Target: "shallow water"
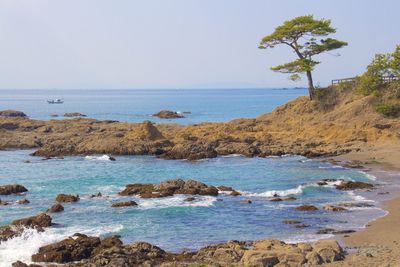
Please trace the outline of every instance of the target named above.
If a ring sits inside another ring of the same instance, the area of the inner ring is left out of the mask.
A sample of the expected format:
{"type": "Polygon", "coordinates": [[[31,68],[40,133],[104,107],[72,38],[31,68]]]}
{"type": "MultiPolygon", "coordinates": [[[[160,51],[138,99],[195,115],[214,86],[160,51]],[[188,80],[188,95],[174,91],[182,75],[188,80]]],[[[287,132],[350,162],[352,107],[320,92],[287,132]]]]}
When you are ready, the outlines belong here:
{"type": "MultiPolygon", "coordinates": [[[[384,215],[384,211],[376,208],[367,208],[355,209],[342,213],[329,212],[321,210],[313,213],[295,211],[294,207],[303,204],[313,204],[321,207],[325,204],[352,201],[369,201],[354,193],[337,191],[333,186],[317,187],[314,182],[324,178],[337,178],[360,181],[371,181],[374,177],[358,171],[350,170],[297,156],[262,158],[247,158],[235,155],[202,160],[196,162],[163,160],[148,156],[120,156],[113,162],[100,155],[96,157],[67,157],[63,159],[44,160],[28,155],[33,151],[0,151],[0,184],[19,183],[25,185],[29,190],[25,197],[32,202],[28,205],[20,205],[0,206],[0,225],[8,224],[15,219],[32,215],[45,210],[52,205],[57,194],[62,193],[80,194],[81,200],[77,203],[64,205],[66,211],[52,216],[54,222],[60,224],[41,233],[27,232],[25,236],[0,243],[0,262],[8,264],[17,259],[28,261],[30,257],[41,245],[56,241],[77,232],[103,236],[119,233],[125,242],[146,241],[171,251],[179,251],[185,248],[196,249],[207,244],[222,242],[233,239],[242,240],[251,240],[265,238],[277,238],[289,241],[312,240],[326,236],[318,236],[314,234],[320,228],[355,229],[363,227],[368,220],[384,215]],[[244,196],[234,197],[224,194],[217,197],[199,196],[195,202],[184,202],[185,196],[181,195],[159,199],[142,199],[135,197],[121,197],[116,194],[128,183],[155,183],[177,177],[185,179],[193,178],[211,185],[223,185],[230,186],[242,192],[244,196]],[[138,201],[139,207],[110,208],[112,202],[129,199],[138,201]],[[268,200],[277,190],[280,195],[294,195],[298,200],[289,202],[272,202],[268,200]],[[297,229],[291,225],[282,224],[283,219],[294,219],[310,225],[310,228],[297,229]],[[101,192],[104,197],[91,199],[89,195],[101,192]],[[245,199],[251,199],[253,203],[249,205],[239,202],[245,199]],[[32,163],[24,163],[27,159],[32,163]]],[[[22,196],[6,196],[3,200],[19,200],[22,196]]]]}
{"type": "Polygon", "coordinates": [[[50,114],[57,114],[61,115],[67,112],[80,112],[91,118],[125,121],[140,122],[144,120],[150,120],[156,122],[174,122],[182,124],[197,123],[208,121],[213,122],[226,121],[238,118],[253,118],[270,111],[276,107],[298,96],[308,94],[306,89],[213,89],[201,90],[196,89],[152,90],[38,90],[33,89],[25,90],[4,90],[0,91],[0,110],[7,109],[14,109],[23,111],[33,119],[54,119],[50,114]],[[163,109],[168,109],[176,111],[189,111],[193,114],[185,114],[186,118],[181,119],[163,120],[150,115],[163,109]],[[64,98],[64,104],[47,104],[46,99],[64,98]]]}

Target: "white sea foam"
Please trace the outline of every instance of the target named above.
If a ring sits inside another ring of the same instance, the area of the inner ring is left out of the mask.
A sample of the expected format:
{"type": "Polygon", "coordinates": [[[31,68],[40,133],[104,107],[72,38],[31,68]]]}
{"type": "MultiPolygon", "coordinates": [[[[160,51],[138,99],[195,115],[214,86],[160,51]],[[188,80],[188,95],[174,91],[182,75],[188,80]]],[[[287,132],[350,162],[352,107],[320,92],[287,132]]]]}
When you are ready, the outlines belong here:
{"type": "Polygon", "coordinates": [[[267,197],[282,196],[295,195],[302,194],[305,187],[307,187],[307,185],[299,185],[298,187],[290,189],[284,190],[272,190],[259,193],[246,192],[242,192],[242,194],[251,197],[267,197]]]}
{"type": "Polygon", "coordinates": [[[371,174],[367,173],[363,171],[357,171],[360,173],[364,174],[369,180],[376,181],[377,179],[377,177],[371,174]]]}
{"type": "Polygon", "coordinates": [[[14,262],[19,260],[29,264],[31,261],[31,255],[35,254],[41,246],[60,241],[65,238],[72,235],[77,232],[93,236],[98,236],[105,233],[117,233],[124,228],[121,224],[111,226],[94,228],[66,227],[68,228],[49,228],[42,232],[38,232],[33,229],[26,229],[22,235],[0,243],[0,267],[9,267],[14,262]]]}
{"type": "Polygon", "coordinates": [[[85,159],[88,160],[95,160],[102,161],[106,161],[110,160],[110,156],[106,155],[101,155],[103,156],[85,156],[85,159]]]}
{"type": "Polygon", "coordinates": [[[189,196],[183,195],[174,195],[176,196],[162,198],[148,199],[140,199],[137,201],[139,205],[138,208],[141,209],[158,209],[174,207],[208,207],[212,206],[216,199],[215,197],[207,196],[196,196],[194,201],[188,201],[185,199],[189,196]]]}

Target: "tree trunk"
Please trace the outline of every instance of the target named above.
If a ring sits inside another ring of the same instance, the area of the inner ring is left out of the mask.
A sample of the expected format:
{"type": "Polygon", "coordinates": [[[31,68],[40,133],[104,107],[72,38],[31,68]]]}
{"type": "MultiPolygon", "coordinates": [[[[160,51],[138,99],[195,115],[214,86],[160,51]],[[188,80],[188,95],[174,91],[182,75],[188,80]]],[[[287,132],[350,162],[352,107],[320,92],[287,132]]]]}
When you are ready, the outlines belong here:
{"type": "Polygon", "coordinates": [[[313,84],[313,80],[311,71],[307,71],[306,73],[308,81],[308,87],[309,85],[308,91],[309,89],[309,94],[310,100],[312,100],[314,96],[314,94],[315,88],[313,84]]]}

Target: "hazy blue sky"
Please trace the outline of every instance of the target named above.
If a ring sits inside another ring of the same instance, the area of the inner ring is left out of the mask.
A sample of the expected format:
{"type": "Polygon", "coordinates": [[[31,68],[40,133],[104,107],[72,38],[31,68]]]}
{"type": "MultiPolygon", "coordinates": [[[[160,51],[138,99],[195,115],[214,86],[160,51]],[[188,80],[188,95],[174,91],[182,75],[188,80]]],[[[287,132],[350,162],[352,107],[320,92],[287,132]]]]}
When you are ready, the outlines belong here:
{"type": "Polygon", "coordinates": [[[349,46],[340,51],[341,56],[325,55],[315,73],[316,84],[326,85],[333,78],[353,76],[362,71],[376,52],[390,52],[400,41],[400,0],[394,0],[251,0],[106,0],[0,0],[0,88],[161,88],[206,87],[303,86],[306,82],[294,83],[287,80],[287,76],[269,71],[270,66],[285,62],[295,56],[285,47],[269,51],[256,49],[261,38],[270,32],[283,21],[299,15],[313,14],[318,18],[330,18],[338,31],[336,36],[349,42],[349,46]]]}

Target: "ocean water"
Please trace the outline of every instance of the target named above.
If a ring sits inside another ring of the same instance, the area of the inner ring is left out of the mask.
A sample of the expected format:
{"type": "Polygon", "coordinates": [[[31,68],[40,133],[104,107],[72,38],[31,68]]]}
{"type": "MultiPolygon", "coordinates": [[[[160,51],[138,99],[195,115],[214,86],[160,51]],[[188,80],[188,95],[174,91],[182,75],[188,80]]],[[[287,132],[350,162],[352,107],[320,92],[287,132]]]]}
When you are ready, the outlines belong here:
{"type": "MultiPolygon", "coordinates": [[[[262,158],[248,158],[236,155],[192,162],[183,160],[163,160],[148,156],[118,156],[114,162],[107,160],[107,156],[95,155],[88,157],[69,157],[47,160],[30,156],[31,151],[19,150],[15,151],[0,151],[0,184],[20,183],[30,190],[25,196],[0,196],[3,201],[16,201],[23,198],[29,199],[31,203],[27,205],[16,205],[0,206],[0,225],[9,224],[12,220],[29,216],[45,211],[52,205],[58,193],[79,194],[81,199],[78,203],[64,204],[65,212],[51,215],[56,225],[41,233],[30,230],[25,231],[22,236],[0,243],[0,267],[7,267],[16,260],[30,262],[30,256],[36,252],[40,246],[58,241],[77,232],[104,237],[113,234],[121,235],[124,242],[147,241],[170,251],[180,251],[184,249],[197,249],[205,245],[232,240],[251,240],[265,238],[275,238],[292,242],[313,240],[330,236],[314,234],[321,228],[352,229],[362,228],[369,220],[384,215],[384,211],[378,208],[355,208],[342,213],[329,212],[322,210],[310,213],[294,211],[295,207],[302,204],[312,204],[321,207],[326,204],[336,204],[342,202],[374,202],[357,193],[337,191],[333,186],[318,187],[315,183],[323,178],[336,178],[359,181],[371,181],[374,177],[363,172],[347,169],[298,156],[262,158]],[[122,197],[117,194],[129,183],[154,183],[178,177],[184,179],[195,179],[211,185],[231,186],[244,194],[238,197],[222,194],[218,197],[198,196],[194,202],[186,202],[183,195],[159,199],[142,199],[135,197],[122,197]],[[138,202],[139,207],[111,208],[112,202],[130,200],[138,202]],[[300,220],[311,227],[300,229],[281,223],[286,219],[300,220]],[[289,202],[270,202],[271,197],[276,193],[282,196],[294,196],[298,200],[289,202]],[[104,195],[100,198],[89,198],[98,192],[104,195]],[[240,203],[249,198],[253,204],[240,203]]],[[[81,112],[92,118],[139,122],[148,119],[156,122],[195,123],[206,121],[226,121],[241,117],[254,117],[269,111],[295,97],[307,94],[305,89],[242,89],[238,90],[30,90],[0,90],[0,110],[9,108],[23,111],[35,119],[50,119],[50,113],[62,114],[66,112],[81,112]],[[184,119],[160,120],[150,115],[162,109],[193,112],[184,119]],[[61,105],[49,105],[45,100],[64,97],[65,103],[61,105]]]]}
{"type": "Polygon", "coordinates": [[[201,90],[197,89],[145,90],[32,90],[0,90],[0,110],[7,109],[14,109],[23,111],[33,119],[53,119],[50,114],[57,114],[61,115],[67,112],[80,112],[91,118],[138,122],[149,120],[156,122],[171,122],[183,124],[196,123],[208,121],[226,121],[237,118],[253,118],[271,110],[293,98],[307,94],[306,89],[213,89],[201,90]],[[169,120],[164,120],[150,116],[163,109],[167,109],[181,112],[188,111],[193,114],[185,114],[186,118],[169,120]],[[48,104],[47,99],[64,98],[64,104],[48,104]]]}
{"type": "Polygon", "coordinates": [[[26,198],[32,202],[28,205],[18,205],[0,206],[0,225],[5,225],[16,219],[36,214],[50,207],[58,193],[79,194],[81,198],[80,202],[64,205],[66,211],[50,215],[57,226],[48,229],[42,233],[27,231],[23,236],[0,243],[0,266],[7,266],[17,259],[29,262],[31,256],[42,245],[57,241],[77,232],[104,237],[113,234],[121,235],[124,242],[147,241],[170,251],[180,251],[185,248],[196,249],[202,246],[232,240],[251,240],[265,238],[279,238],[290,242],[312,240],[330,236],[314,234],[320,228],[351,229],[361,229],[369,219],[384,215],[384,211],[377,208],[359,208],[340,213],[324,211],[310,212],[294,211],[295,207],[302,204],[312,204],[321,207],[326,204],[336,204],[340,202],[374,202],[352,192],[342,192],[331,186],[320,187],[314,183],[325,178],[336,178],[359,181],[371,181],[374,177],[358,171],[343,168],[297,156],[262,158],[248,158],[237,155],[208,159],[192,162],[184,160],[163,160],[148,156],[118,156],[115,161],[109,161],[106,156],[101,155],[89,157],[66,157],[62,159],[43,160],[29,155],[32,151],[0,151],[0,184],[21,183],[30,190],[25,196],[2,196],[2,200],[11,201],[26,198]],[[194,202],[185,202],[186,196],[181,195],[159,199],[141,199],[137,197],[122,197],[117,194],[128,183],[155,183],[177,177],[185,179],[195,179],[211,185],[222,185],[231,186],[241,192],[243,196],[234,197],[223,193],[219,197],[198,196],[194,202]],[[114,201],[134,200],[140,205],[136,207],[116,208],[109,207],[114,201]],[[294,196],[298,200],[287,202],[271,202],[270,197],[275,193],[284,196],[294,196]],[[295,219],[311,226],[309,228],[299,229],[281,222],[286,219],[295,219]],[[90,198],[90,195],[100,192],[104,195],[100,198],[90,198]],[[252,200],[252,204],[240,203],[246,199],[252,200]]]}

